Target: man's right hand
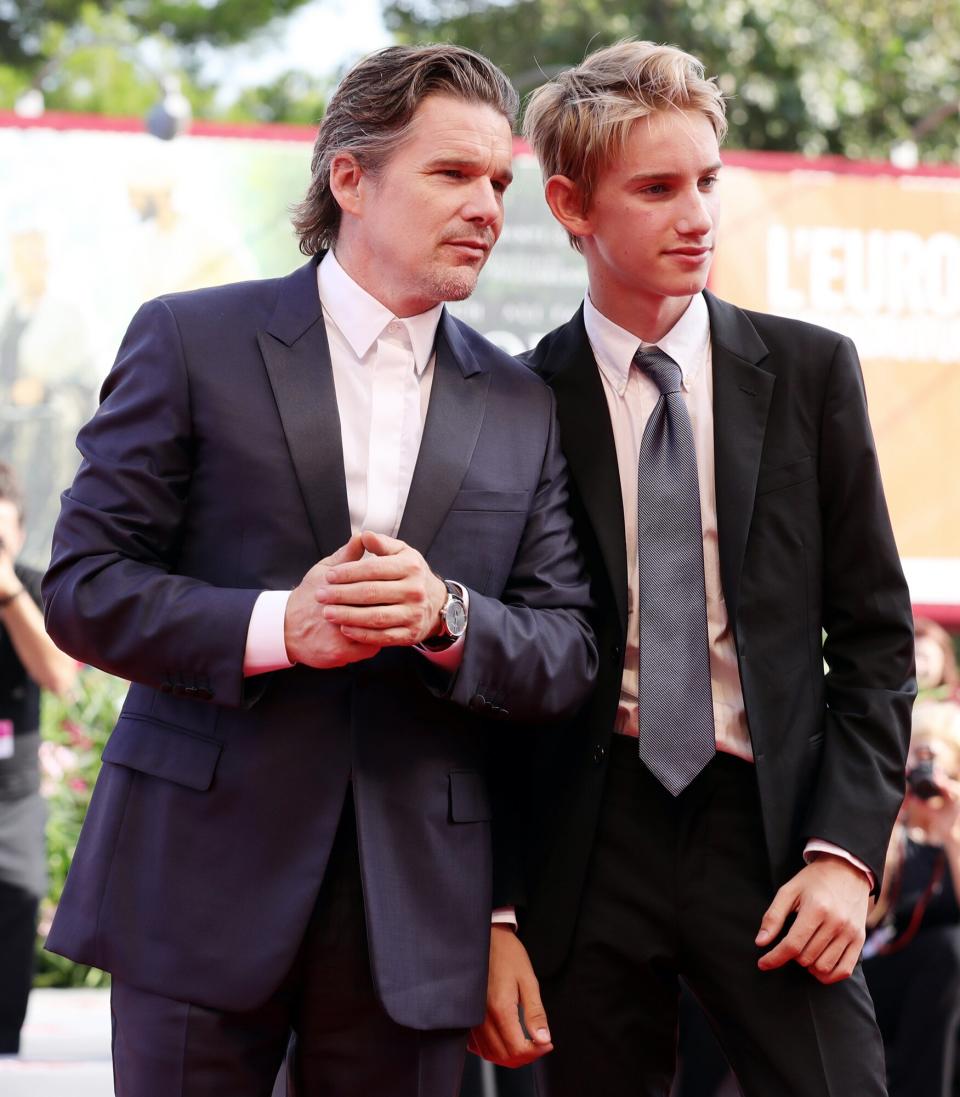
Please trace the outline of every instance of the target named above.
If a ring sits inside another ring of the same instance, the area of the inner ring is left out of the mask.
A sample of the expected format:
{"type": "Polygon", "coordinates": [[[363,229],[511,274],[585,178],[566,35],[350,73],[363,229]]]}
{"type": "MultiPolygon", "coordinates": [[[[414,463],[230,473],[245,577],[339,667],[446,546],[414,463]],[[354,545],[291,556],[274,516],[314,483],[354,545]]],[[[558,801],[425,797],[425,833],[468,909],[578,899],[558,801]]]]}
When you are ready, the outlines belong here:
{"type": "Polygon", "coordinates": [[[344,636],[339,626],[326,620],[323,614],[324,605],[317,600],[316,594],[318,590],[327,586],[326,576],[328,569],[339,564],[359,560],[365,552],[360,536],[355,535],[343,546],[330,556],[321,560],[309,570],[297,588],[292,591],[287,602],[284,624],[284,638],[289,661],[321,669],[331,668],[370,658],[379,652],[379,646],[359,643],[344,636]]]}
{"type": "Polygon", "coordinates": [[[468,1046],[471,1051],[496,1064],[508,1067],[519,1067],[536,1060],[553,1049],[546,1015],[540,998],[539,985],[525,948],[510,925],[495,924],[491,928],[491,943],[486,1017],[482,1025],[472,1030],[468,1046]],[[520,1020],[520,1008],[523,1012],[523,1026],[520,1020]],[[523,1032],[525,1026],[530,1038],[523,1032]]]}

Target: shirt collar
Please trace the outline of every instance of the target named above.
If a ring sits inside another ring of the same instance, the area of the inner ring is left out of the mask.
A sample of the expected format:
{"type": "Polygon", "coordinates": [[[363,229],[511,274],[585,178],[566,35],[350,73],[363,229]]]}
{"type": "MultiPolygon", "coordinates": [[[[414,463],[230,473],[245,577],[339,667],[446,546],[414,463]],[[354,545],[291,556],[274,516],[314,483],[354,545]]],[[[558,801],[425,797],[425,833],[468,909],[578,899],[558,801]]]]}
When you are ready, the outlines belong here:
{"type": "Polygon", "coordinates": [[[391,323],[396,322],[403,325],[408,334],[413,353],[416,372],[420,376],[430,360],[443,307],[442,302],[425,312],[411,317],[398,318],[385,306],[354,281],[338,262],[334,253],[331,249],[325,254],[317,269],[318,289],[322,305],[326,313],[350,345],[359,360],[364,358],[391,323]]]}
{"type": "MultiPolygon", "coordinates": [[[[584,301],[584,323],[586,332],[600,369],[620,396],[624,393],[635,353],[640,346],[651,346],[603,315],[592,302],[588,292],[584,301]]],[[[685,312],[670,330],[656,345],[676,361],[681,368],[684,388],[689,389],[695,383],[705,361],[710,338],[709,315],[703,294],[699,293],[693,296],[685,312]]]]}

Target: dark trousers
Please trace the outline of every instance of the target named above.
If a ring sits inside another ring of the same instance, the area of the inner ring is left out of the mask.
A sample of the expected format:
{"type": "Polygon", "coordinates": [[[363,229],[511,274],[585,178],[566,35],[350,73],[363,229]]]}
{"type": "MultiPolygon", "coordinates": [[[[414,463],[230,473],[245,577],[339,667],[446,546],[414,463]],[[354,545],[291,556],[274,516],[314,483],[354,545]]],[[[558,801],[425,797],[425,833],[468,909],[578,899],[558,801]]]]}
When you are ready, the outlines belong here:
{"type": "Polygon", "coordinates": [[[794,963],[773,972],[759,972],[754,938],[772,894],[753,766],[720,754],[685,792],[673,799],[639,762],[636,741],[614,737],[606,793],[571,953],[561,971],[540,983],[556,1050],[538,1063],[538,1092],[544,1097],[667,1097],[676,1067],[678,976],[682,976],[699,1000],[747,1097],[884,1097],[882,1048],[870,998],[859,968],[851,979],[827,988],[794,963]]]}
{"type": "Polygon", "coordinates": [[[19,1051],[20,1033],[25,1016],[34,968],[34,955],[38,901],[34,895],[22,889],[0,881],[0,1054],[15,1054],[19,1051]]]}
{"type": "Polygon", "coordinates": [[[313,916],[292,971],[278,991],[258,1009],[245,1013],[231,1013],[164,998],[114,980],[112,991],[114,1073],[117,1097],[270,1097],[293,1031],[296,1038],[289,1068],[291,1096],[300,1097],[454,1097],[458,1093],[466,1050],[465,1030],[415,1031],[391,1021],[376,997],[370,972],[352,799],[348,796],[329,864],[313,916]]]}
{"type": "Polygon", "coordinates": [[[877,956],[863,962],[864,971],[876,1008],[878,1023],[885,1044],[890,1097],[952,1097],[958,1025],[960,1021],[960,926],[951,925],[922,929],[904,949],[886,956],[877,956]]]}

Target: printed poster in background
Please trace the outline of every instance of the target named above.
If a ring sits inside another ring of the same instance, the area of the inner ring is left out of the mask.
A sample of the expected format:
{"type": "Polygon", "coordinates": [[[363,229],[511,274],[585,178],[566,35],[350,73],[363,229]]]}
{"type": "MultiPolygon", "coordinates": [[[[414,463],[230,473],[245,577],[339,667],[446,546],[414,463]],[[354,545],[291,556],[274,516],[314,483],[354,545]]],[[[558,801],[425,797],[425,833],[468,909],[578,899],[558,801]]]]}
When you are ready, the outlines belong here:
{"type": "MultiPolygon", "coordinates": [[[[165,143],[141,132],[138,121],[99,120],[107,131],[24,123],[9,115],[0,118],[0,164],[16,166],[0,174],[0,458],[16,465],[26,483],[30,514],[27,559],[43,567],[62,489],[69,484],[79,460],[73,439],[95,406],[98,387],[112,363],[129,319],[142,302],[158,294],[249,278],[283,275],[303,261],[289,224],[289,210],[307,186],[313,130],[262,126],[256,139],[241,127],[215,136],[197,124],[190,135],[165,143]]],[[[916,602],[960,604],[960,173],[895,175],[875,166],[802,161],[796,156],[729,153],[722,186],[723,220],[711,287],[736,304],[806,319],[849,334],[860,351],[895,530],[916,602]]],[[[505,229],[473,297],[451,309],[514,354],[572,315],[586,288],[583,263],[545,208],[537,162],[518,144],[514,183],[507,195],[505,229]]]]}

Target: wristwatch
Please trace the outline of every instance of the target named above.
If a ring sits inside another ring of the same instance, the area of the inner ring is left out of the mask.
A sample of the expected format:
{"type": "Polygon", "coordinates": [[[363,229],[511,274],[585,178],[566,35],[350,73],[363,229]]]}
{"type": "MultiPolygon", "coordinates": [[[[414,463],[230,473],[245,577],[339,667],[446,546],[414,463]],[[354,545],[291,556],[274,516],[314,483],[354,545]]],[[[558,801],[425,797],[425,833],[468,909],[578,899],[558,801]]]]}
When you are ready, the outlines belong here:
{"type": "Polygon", "coordinates": [[[439,633],[423,641],[422,645],[429,650],[436,651],[450,646],[463,636],[467,626],[467,609],[465,593],[460,584],[450,580],[444,580],[447,596],[439,614],[439,633]]]}

